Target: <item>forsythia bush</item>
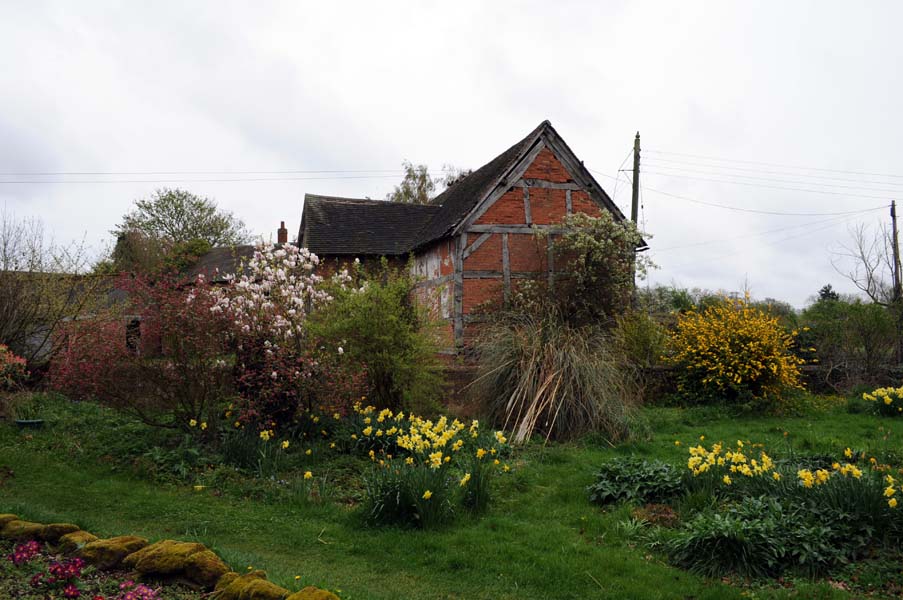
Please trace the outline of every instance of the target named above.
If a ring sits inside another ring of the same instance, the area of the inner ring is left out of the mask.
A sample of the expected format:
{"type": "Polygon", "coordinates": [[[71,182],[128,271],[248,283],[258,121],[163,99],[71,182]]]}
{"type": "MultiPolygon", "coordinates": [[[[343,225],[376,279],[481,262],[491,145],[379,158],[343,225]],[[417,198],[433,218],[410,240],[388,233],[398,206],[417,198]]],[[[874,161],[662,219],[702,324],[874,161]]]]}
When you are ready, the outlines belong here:
{"type": "Polygon", "coordinates": [[[665,360],[678,368],[677,379],[679,392],[685,397],[698,401],[724,400],[733,401],[774,401],[788,388],[801,388],[799,367],[804,362],[791,352],[797,332],[787,333],[780,325],[777,318],[749,305],[748,300],[725,301],[701,310],[693,310],[679,317],[676,331],[671,338],[671,353],[665,360]]]}

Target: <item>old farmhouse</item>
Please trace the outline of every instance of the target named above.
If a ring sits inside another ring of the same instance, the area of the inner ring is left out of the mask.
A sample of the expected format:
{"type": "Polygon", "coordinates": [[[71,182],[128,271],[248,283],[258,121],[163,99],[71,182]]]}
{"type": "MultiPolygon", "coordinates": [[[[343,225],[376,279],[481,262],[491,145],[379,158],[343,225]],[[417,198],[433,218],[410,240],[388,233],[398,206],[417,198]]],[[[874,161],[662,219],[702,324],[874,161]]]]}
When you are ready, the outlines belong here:
{"type": "Polygon", "coordinates": [[[413,257],[415,273],[421,278],[422,297],[430,302],[436,315],[446,323],[445,334],[449,349],[465,347],[471,339],[480,306],[509,294],[519,279],[543,274],[554,279],[555,271],[550,238],[541,243],[535,232],[542,228],[552,228],[567,214],[580,211],[594,216],[607,209],[622,221],[625,217],[548,121],[543,122],[523,139],[486,164],[450,187],[426,205],[305,194],[298,242],[329,263],[371,259],[384,256],[398,261],[413,257]]]}

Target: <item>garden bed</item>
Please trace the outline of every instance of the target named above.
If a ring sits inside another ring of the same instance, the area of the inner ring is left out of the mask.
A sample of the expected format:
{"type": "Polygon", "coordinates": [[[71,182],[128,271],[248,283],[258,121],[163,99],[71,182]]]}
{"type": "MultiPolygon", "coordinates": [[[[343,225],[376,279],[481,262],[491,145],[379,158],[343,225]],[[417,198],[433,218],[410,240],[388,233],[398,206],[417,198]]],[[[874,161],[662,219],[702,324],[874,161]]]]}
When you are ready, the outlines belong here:
{"type": "Polygon", "coordinates": [[[204,543],[237,569],[266,568],[272,581],[291,590],[310,584],[336,591],[341,598],[620,598],[735,598],[752,594],[761,598],[879,596],[893,593],[882,565],[864,561],[865,570],[851,568],[821,581],[796,576],[750,581],[736,577],[708,579],[671,566],[666,554],[647,545],[631,504],[598,509],[589,503],[586,491],[600,465],[622,455],[655,458],[677,465],[686,464],[686,446],[704,434],[708,441],[747,439],[778,447],[787,431],[797,452],[832,454],[849,446],[871,452],[894,450],[900,446],[886,421],[872,415],[847,413],[843,403],[799,418],[736,418],[717,409],[645,409],[641,415],[645,436],[614,448],[591,436],[570,444],[531,444],[510,458],[511,472],[493,482],[493,502],[483,515],[458,514],[453,522],[428,531],[367,525],[360,505],[365,495],[359,477],[374,464],[367,456],[337,452],[326,440],[313,445],[309,457],[301,447],[274,480],[218,465],[201,452],[196,457],[177,434],[168,436],[89,403],[73,404],[49,401],[47,429],[28,433],[0,425],[0,467],[13,470],[0,485],[0,508],[33,520],[73,522],[99,535],[117,535],[125,531],[153,539],[173,538],[204,543]],[[310,470],[323,481],[321,498],[298,501],[281,479],[310,470]]]}

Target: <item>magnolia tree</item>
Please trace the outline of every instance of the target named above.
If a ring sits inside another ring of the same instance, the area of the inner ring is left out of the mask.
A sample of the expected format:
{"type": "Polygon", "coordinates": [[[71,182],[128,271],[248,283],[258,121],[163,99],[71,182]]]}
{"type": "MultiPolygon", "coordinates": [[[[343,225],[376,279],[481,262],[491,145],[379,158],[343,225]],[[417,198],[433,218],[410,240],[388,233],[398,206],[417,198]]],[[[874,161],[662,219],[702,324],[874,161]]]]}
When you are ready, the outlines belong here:
{"type": "Polygon", "coordinates": [[[299,411],[319,409],[325,411],[345,410],[359,394],[365,382],[365,367],[343,358],[344,348],[321,346],[307,335],[306,319],[309,313],[332,301],[328,286],[345,287],[351,280],[346,270],[338,272],[327,281],[315,272],[320,260],[306,249],[286,245],[281,247],[259,246],[237,277],[230,278],[229,284],[214,291],[215,300],[209,311],[229,319],[236,344],[236,382],[238,390],[245,402],[239,422],[284,426],[295,419],[299,411]]]}

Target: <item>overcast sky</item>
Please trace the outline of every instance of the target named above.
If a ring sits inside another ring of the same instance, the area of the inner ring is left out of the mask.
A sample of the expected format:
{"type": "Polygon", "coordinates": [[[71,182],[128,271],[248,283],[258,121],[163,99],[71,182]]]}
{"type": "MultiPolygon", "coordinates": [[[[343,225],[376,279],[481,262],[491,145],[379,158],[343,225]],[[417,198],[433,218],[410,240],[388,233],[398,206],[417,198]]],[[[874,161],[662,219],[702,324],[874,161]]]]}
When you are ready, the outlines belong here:
{"type": "MultiPolygon", "coordinates": [[[[49,2],[3,1],[0,13],[0,181],[42,181],[38,183],[0,183],[0,205],[20,217],[38,216],[60,241],[84,237],[98,253],[110,240],[109,231],[135,200],[166,184],[210,197],[245,221],[254,232],[273,237],[281,219],[296,236],[305,192],[382,199],[397,181],[402,161],[478,168],[548,118],[611,195],[637,129],[642,135],[644,220],[659,268],[651,281],[737,291],[747,282],[755,296],[779,298],[800,306],[826,282],[844,291],[854,290],[831,266],[832,251],[847,241],[850,224],[887,221],[887,210],[836,215],[886,205],[903,187],[903,43],[900,38],[903,4],[892,2],[359,2],[49,2]],[[768,215],[707,206],[687,199],[761,211],[810,214],[806,216],[768,215]],[[239,171],[340,171],[344,173],[243,174],[239,171]],[[291,181],[196,181],[290,177],[291,181]]],[[[622,173],[614,200],[629,214],[630,187],[622,173]]]]}

